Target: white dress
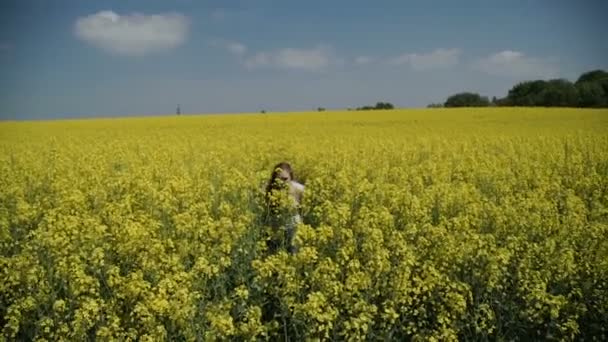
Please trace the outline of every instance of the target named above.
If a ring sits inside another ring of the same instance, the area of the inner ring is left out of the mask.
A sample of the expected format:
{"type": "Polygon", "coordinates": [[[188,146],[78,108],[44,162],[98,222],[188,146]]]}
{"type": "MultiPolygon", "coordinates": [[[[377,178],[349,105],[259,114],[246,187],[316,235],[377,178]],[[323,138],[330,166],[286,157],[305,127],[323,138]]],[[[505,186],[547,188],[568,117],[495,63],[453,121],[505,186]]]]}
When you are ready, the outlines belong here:
{"type": "Polygon", "coordinates": [[[298,211],[305,186],[295,181],[289,181],[289,192],[294,202],[294,206],[296,209],[294,215],[290,217],[286,225],[286,235],[288,246],[288,250],[291,254],[296,253],[298,248],[293,244],[293,239],[295,236],[298,225],[302,223],[302,219],[298,211]]]}

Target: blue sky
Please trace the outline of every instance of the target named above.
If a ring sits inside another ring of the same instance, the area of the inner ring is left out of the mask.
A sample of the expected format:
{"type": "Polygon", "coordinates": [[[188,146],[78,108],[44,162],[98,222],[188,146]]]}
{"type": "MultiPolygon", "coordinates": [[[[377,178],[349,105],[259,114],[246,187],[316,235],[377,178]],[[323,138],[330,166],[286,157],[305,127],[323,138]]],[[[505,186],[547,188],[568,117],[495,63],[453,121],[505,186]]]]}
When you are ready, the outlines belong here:
{"type": "Polygon", "coordinates": [[[479,1],[290,1],[122,0],[118,1],[38,0],[1,0],[0,8],[0,119],[31,119],[172,114],[179,103],[184,113],[207,113],[310,110],[319,107],[344,108],[389,101],[400,107],[423,107],[432,102],[443,102],[448,95],[461,91],[475,91],[487,96],[504,96],[511,86],[521,80],[559,77],[574,80],[584,71],[608,67],[608,22],[601,17],[608,12],[608,1],[541,0],[479,1]]]}

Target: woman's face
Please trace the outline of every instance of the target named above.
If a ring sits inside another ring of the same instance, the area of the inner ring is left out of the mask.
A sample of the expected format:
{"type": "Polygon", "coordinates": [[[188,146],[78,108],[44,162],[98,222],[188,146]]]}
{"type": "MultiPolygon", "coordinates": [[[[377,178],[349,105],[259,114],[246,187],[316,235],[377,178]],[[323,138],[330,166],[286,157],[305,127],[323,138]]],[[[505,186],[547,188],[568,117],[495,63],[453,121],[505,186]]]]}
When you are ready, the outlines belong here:
{"type": "Polygon", "coordinates": [[[291,181],[290,173],[283,169],[281,169],[279,173],[277,175],[277,179],[279,179],[284,182],[288,182],[291,181]]]}

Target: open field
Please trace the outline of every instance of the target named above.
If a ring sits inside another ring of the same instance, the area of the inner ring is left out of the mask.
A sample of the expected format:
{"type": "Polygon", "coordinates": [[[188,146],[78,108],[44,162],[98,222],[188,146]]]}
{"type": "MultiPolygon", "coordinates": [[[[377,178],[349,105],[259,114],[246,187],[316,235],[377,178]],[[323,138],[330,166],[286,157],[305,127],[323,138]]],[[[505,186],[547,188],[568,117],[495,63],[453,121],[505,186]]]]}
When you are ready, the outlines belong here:
{"type": "Polygon", "coordinates": [[[482,339],[608,339],[608,110],[486,108],[204,116],[0,123],[0,323],[4,338],[187,340],[282,338],[429,340],[482,339]],[[298,228],[299,254],[265,253],[264,186],[273,165],[282,160],[291,161],[297,177],[306,187],[301,213],[305,224],[298,228]]]}

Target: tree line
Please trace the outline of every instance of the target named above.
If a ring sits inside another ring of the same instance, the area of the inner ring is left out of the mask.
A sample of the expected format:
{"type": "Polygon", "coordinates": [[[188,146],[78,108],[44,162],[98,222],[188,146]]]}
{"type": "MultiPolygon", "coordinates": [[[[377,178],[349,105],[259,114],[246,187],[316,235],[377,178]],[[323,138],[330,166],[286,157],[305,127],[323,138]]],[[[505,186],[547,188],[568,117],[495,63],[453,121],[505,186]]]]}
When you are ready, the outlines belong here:
{"type": "Polygon", "coordinates": [[[491,101],[487,97],[471,92],[462,92],[449,96],[443,104],[437,103],[428,105],[429,108],[442,107],[472,107],[495,106],[533,106],[556,107],[575,107],[604,108],[608,107],[608,72],[601,70],[595,70],[584,73],[573,83],[565,79],[536,80],[521,82],[511,88],[506,97],[498,99],[494,96],[491,101]]]}
{"type": "Polygon", "coordinates": [[[374,106],[368,105],[360,107],[358,107],[354,110],[388,110],[393,109],[395,108],[393,104],[389,102],[377,102],[374,106]]]}
{"type": "MultiPolygon", "coordinates": [[[[457,107],[517,106],[567,107],[608,108],[608,72],[600,69],[583,73],[574,83],[566,79],[534,80],[521,82],[513,86],[508,92],[507,96],[503,98],[492,97],[491,101],[488,97],[472,92],[462,92],[449,96],[445,102],[428,104],[427,108],[457,107]]],[[[388,110],[396,108],[391,102],[378,102],[374,105],[367,105],[355,108],[348,108],[348,110],[388,110]]],[[[326,111],[324,107],[317,107],[318,112],[326,111]]],[[[267,113],[263,109],[261,113],[267,113]]]]}

